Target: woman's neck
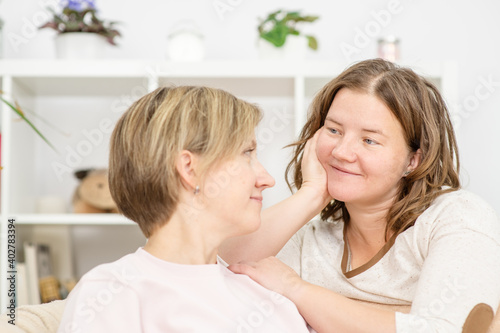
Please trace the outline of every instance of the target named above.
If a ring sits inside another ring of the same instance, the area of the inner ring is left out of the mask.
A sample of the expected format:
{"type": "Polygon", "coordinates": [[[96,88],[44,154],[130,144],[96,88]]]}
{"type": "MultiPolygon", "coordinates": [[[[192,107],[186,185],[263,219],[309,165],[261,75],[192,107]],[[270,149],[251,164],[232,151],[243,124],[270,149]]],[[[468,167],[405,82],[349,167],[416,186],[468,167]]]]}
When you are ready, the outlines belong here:
{"type": "Polygon", "coordinates": [[[346,209],[348,210],[350,219],[347,228],[349,239],[370,247],[378,248],[386,243],[386,237],[387,215],[392,202],[384,203],[370,206],[350,204],[346,204],[346,209]]]}
{"type": "Polygon", "coordinates": [[[158,258],[166,261],[175,263],[196,265],[205,264],[216,264],[217,258],[218,248],[222,241],[222,237],[218,236],[216,231],[210,227],[209,221],[201,221],[191,216],[184,216],[178,210],[166,224],[154,231],[143,248],[148,252],[158,258]]]}

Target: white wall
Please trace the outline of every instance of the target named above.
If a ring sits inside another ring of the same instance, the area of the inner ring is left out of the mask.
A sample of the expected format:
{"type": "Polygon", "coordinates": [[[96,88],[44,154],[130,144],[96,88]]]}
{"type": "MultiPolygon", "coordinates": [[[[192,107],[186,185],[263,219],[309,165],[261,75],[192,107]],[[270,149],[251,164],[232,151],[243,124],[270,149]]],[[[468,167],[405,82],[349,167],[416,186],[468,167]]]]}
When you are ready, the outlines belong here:
{"type": "MultiPolygon", "coordinates": [[[[458,104],[450,106],[458,114],[458,131],[464,187],[482,196],[500,213],[500,151],[494,134],[500,124],[500,19],[500,2],[493,0],[464,1],[394,0],[322,1],[318,0],[298,1],[193,0],[176,1],[170,0],[144,0],[140,1],[97,0],[101,17],[122,22],[121,29],[124,37],[119,41],[120,47],[110,50],[108,57],[161,59],[165,58],[168,33],[178,20],[189,19],[195,20],[205,35],[207,59],[256,59],[258,55],[255,47],[257,18],[277,8],[300,9],[307,13],[320,15],[321,19],[306,29],[318,37],[320,45],[320,51],[307,55],[311,59],[328,59],[347,63],[376,56],[376,37],[383,35],[397,35],[401,40],[402,61],[409,63],[436,61],[456,61],[459,65],[458,104]],[[359,48],[359,52],[349,57],[339,47],[347,44],[359,48]],[[370,37],[364,41],[360,36],[360,31],[367,31],[370,37]],[[224,12],[215,10],[217,5],[231,9],[224,12]]],[[[52,30],[36,31],[32,26],[41,24],[46,14],[44,8],[56,0],[3,0],[0,4],[0,16],[5,20],[4,37],[4,58],[54,58],[52,30]],[[14,35],[20,37],[15,44],[12,39],[14,35]]]]}

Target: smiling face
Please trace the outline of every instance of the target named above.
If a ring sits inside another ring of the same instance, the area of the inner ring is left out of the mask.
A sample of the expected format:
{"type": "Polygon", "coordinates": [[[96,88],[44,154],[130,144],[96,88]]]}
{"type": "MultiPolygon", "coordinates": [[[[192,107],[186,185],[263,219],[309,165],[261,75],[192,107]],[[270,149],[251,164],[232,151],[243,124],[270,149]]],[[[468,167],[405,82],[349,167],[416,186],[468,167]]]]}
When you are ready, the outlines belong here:
{"type": "Polygon", "coordinates": [[[391,111],[376,96],[343,88],[335,96],[327,115],[317,143],[317,153],[319,160],[327,172],[328,190],[331,196],[335,199],[349,204],[374,205],[390,201],[397,195],[398,185],[406,171],[412,171],[418,164],[418,156],[410,151],[405,141],[402,127],[391,111]]]}
{"type": "Polygon", "coordinates": [[[256,154],[257,150],[255,136],[245,143],[238,154],[233,158],[222,163],[209,172],[204,182],[201,187],[202,194],[207,205],[208,210],[208,214],[214,217],[228,227],[230,236],[242,235],[257,230],[260,225],[261,220],[262,198],[262,191],[267,188],[274,186],[275,182],[273,178],[265,169],[258,160],[256,154]]]}

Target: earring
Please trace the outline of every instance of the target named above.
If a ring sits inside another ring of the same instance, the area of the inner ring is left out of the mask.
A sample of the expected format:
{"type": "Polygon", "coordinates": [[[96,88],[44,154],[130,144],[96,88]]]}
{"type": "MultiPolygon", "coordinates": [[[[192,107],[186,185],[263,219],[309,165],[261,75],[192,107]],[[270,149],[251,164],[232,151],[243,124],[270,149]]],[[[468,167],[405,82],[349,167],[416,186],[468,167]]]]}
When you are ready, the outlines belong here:
{"type": "Polygon", "coordinates": [[[194,190],[194,194],[197,195],[199,193],[200,189],[198,185],[197,185],[194,190]]]}
{"type": "Polygon", "coordinates": [[[409,175],[411,171],[407,171],[404,173],[404,177],[408,176],[409,175]]]}

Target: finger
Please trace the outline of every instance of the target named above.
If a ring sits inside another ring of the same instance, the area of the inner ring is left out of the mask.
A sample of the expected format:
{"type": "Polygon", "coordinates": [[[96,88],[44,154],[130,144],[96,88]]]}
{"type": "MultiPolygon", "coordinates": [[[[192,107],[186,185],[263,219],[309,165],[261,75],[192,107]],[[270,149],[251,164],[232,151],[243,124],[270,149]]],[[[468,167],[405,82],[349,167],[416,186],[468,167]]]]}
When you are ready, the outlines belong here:
{"type": "Polygon", "coordinates": [[[230,270],[234,273],[239,274],[241,274],[250,275],[254,267],[246,263],[239,263],[235,264],[232,264],[227,267],[230,270]]]}
{"type": "Polygon", "coordinates": [[[321,128],[317,130],[312,138],[310,139],[311,143],[311,150],[314,151],[316,150],[316,148],[320,132],[322,128],[321,128]]]}
{"type": "Polygon", "coordinates": [[[306,143],[304,150],[304,156],[308,156],[312,153],[310,152],[315,152],[316,148],[316,146],[321,128],[315,132],[315,133],[306,143]]]}

